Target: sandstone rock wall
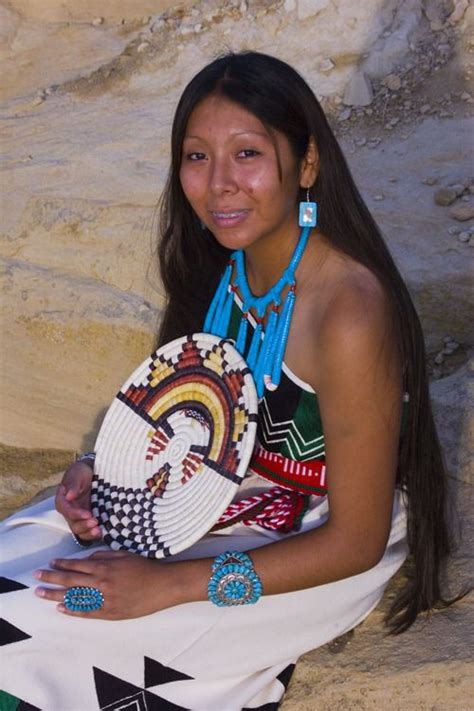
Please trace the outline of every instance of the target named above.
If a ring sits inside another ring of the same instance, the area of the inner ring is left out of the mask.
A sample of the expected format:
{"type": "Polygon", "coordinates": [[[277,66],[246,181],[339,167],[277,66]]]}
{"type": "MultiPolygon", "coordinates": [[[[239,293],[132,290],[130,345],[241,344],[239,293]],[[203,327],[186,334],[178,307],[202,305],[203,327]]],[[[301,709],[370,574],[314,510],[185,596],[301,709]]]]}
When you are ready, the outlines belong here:
{"type": "MultiPolygon", "coordinates": [[[[1,402],[2,510],[17,506],[37,489],[53,483],[73,452],[91,448],[103,414],[121,382],[150,350],[163,302],[152,256],[156,240],[155,207],[167,173],[171,116],[183,86],[200,67],[225,49],[256,49],[280,56],[297,67],[318,94],[341,142],[365,199],[379,222],[414,295],[425,327],[436,412],[466,535],[453,569],[458,580],[469,580],[472,532],[469,515],[472,498],[472,374],[467,363],[472,349],[472,329],[468,306],[471,295],[474,222],[471,146],[473,7],[465,0],[202,0],[174,2],[166,0],[0,0],[1,111],[5,150],[1,187],[2,337],[1,402]]],[[[289,709],[444,709],[466,711],[474,691],[467,677],[472,661],[468,648],[473,603],[464,602],[447,618],[439,615],[425,632],[421,622],[400,643],[382,638],[379,611],[352,637],[304,657],[284,706],[289,709]]]]}
{"type": "Polygon", "coordinates": [[[150,349],[162,302],[153,268],[154,210],[167,170],[170,121],[182,87],[199,66],[224,49],[254,48],[273,53],[295,64],[317,91],[339,134],[364,193],[386,232],[417,297],[434,348],[447,329],[464,344],[467,326],[461,307],[467,292],[466,247],[446,231],[451,219],[432,203],[433,188],[422,181],[458,182],[467,178],[463,154],[468,132],[460,97],[468,74],[461,30],[473,12],[462,2],[372,0],[362,3],[322,0],[268,0],[182,3],[122,0],[113,3],[12,0],[0,3],[3,30],[0,54],[8,71],[3,72],[2,102],[6,147],[3,187],[1,252],[4,263],[2,319],[6,350],[2,373],[3,404],[2,439],[8,445],[79,449],[92,444],[99,416],[128,372],[150,349]],[[456,62],[458,96],[451,97],[451,108],[461,102],[454,131],[437,119],[446,106],[428,97],[429,107],[420,106],[421,81],[435,79],[435,72],[446,72],[456,62]]]}

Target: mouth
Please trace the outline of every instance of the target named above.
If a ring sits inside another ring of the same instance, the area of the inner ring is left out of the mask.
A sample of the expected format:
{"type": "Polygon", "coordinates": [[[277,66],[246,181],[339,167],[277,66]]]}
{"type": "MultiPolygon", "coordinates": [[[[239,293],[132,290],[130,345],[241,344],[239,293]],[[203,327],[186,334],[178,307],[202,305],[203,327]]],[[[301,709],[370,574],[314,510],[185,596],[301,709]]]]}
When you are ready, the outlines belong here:
{"type": "Polygon", "coordinates": [[[211,210],[210,213],[212,219],[215,224],[219,226],[233,226],[240,223],[246,218],[250,211],[247,209],[239,209],[237,210],[211,210]]]}

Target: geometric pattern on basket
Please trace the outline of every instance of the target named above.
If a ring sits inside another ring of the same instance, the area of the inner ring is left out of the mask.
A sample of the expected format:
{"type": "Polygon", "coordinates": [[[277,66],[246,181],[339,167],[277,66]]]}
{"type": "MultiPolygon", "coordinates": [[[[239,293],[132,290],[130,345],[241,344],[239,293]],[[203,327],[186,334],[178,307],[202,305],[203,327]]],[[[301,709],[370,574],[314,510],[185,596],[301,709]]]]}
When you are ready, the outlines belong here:
{"type": "Polygon", "coordinates": [[[169,343],[158,350],[135,371],[118,393],[107,413],[98,436],[91,498],[93,514],[99,519],[104,541],[115,549],[125,549],[148,557],[159,558],[174,554],[190,546],[210,530],[233,497],[246,471],[253,449],[257,424],[257,399],[252,375],[241,356],[229,342],[209,334],[192,334],[169,343]]]}

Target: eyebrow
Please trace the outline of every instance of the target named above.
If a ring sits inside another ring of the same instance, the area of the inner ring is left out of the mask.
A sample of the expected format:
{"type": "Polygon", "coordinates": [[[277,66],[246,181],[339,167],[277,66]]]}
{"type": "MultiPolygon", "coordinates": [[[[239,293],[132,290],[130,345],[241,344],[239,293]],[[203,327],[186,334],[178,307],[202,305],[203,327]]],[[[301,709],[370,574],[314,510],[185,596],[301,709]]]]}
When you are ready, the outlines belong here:
{"type": "MultiPolygon", "coordinates": [[[[249,130],[245,130],[247,131],[243,131],[232,134],[231,133],[232,137],[235,137],[243,135],[252,134],[262,136],[271,140],[271,139],[268,133],[259,131],[249,130]]],[[[201,136],[189,134],[185,134],[184,138],[193,138],[202,140],[201,136]]]]}

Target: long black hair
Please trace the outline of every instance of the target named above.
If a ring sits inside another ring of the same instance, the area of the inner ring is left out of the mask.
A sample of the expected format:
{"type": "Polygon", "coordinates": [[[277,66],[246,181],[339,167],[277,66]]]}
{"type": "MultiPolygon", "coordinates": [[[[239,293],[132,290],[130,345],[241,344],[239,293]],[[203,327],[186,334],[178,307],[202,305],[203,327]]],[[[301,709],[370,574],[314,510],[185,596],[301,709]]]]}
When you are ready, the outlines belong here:
{"type": "Polygon", "coordinates": [[[319,174],[311,193],[322,207],[318,226],[334,247],[368,268],[375,274],[386,291],[392,304],[397,339],[402,361],[404,386],[410,397],[405,433],[401,440],[396,482],[406,494],[408,509],[408,538],[410,555],[406,568],[406,583],[395,599],[387,615],[387,623],[393,632],[402,632],[412,624],[419,612],[444,603],[440,580],[442,565],[451,548],[446,515],[447,485],[446,473],[430,405],[423,334],[411,297],[376,224],[356,187],[343,154],[320,105],[309,86],[293,68],[280,60],[258,52],[227,53],[202,69],[185,88],[178,105],[173,123],[171,168],[161,203],[161,238],[158,249],[161,277],[168,298],[157,341],[161,344],[181,335],[201,329],[205,312],[229,254],[200,223],[184,195],[179,178],[183,141],[189,117],[198,103],[212,94],[218,94],[240,105],[253,114],[266,126],[281,132],[287,137],[297,159],[304,158],[311,135],[315,138],[320,160],[319,174]]]}

